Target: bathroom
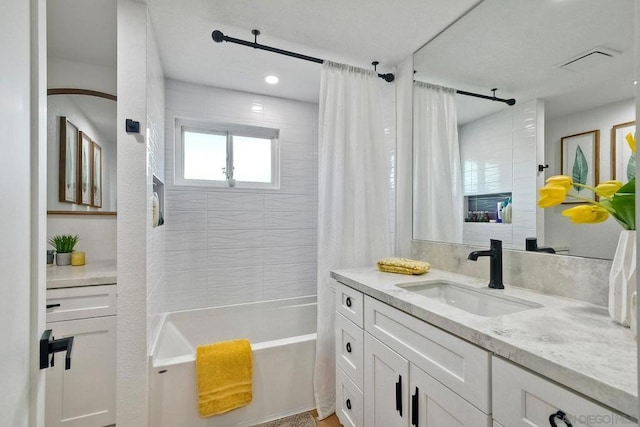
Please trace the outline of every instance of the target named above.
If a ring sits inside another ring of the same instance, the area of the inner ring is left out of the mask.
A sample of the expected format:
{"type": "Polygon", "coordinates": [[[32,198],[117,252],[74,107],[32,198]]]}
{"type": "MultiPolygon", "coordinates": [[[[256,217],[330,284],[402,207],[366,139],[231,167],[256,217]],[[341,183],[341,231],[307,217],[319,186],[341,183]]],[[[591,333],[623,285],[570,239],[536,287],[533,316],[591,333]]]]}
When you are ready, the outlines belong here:
{"type": "MultiPolygon", "coordinates": [[[[227,16],[206,23],[195,17],[211,13],[199,2],[188,12],[162,1],[117,1],[118,9],[108,12],[119,23],[110,33],[120,41],[107,56],[118,65],[95,67],[89,89],[118,95],[116,122],[117,146],[114,191],[103,185],[103,214],[45,213],[58,209],[46,201],[53,179],[36,172],[55,159],[42,143],[29,147],[29,141],[46,141],[48,130],[44,119],[35,123],[30,117],[47,105],[46,89],[81,86],[70,78],[82,74],[62,59],[49,59],[44,38],[46,18],[38,13],[46,2],[33,0],[29,9],[16,1],[15,15],[41,39],[20,32],[15,49],[2,52],[16,57],[14,87],[33,88],[13,95],[17,100],[31,97],[17,112],[6,105],[7,135],[23,143],[20,150],[7,150],[2,163],[3,181],[23,177],[6,192],[17,202],[3,225],[3,233],[16,243],[3,263],[3,275],[16,299],[6,298],[1,315],[15,327],[15,346],[21,350],[3,355],[8,375],[32,384],[1,399],[16,420],[40,419],[44,400],[44,379],[23,363],[36,356],[35,343],[45,328],[46,239],[56,233],[80,234],[79,249],[87,253],[87,264],[117,260],[117,350],[116,401],[118,425],[150,425],[149,409],[154,403],[149,389],[154,373],[148,366],[153,344],[167,312],[300,297],[316,294],[318,254],[318,122],[318,91],[322,66],[228,43],[216,44],[210,39],[211,30],[218,29],[232,37],[254,41],[250,29],[261,28],[258,43],[370,69],[372,60],[380,60],[377,72],[396,74],[394,83],[380,82],[385,147],[395,149],[394,183],[388,195],[394,250],[387,253],[428,260],[434,268],[459,268],[460,273],[483,278],[489,274],[485,260],[449,267],[448,260],[458,261],[470,251],[468,246],[420,243],[431,238],[413,235],[412,171],[412,90],[413,70],[427,82],[491,95],[491,88],[498,86],[497,97],[518,97],[518,106],[540,96],[548,116],[570,96],[528,92],[517,96],[510,93],[511,88],[485,76],[483,81],[438,72],[437,66],[452,58],[437,44],[466,20],[454,21],[469,10],[469,19],[494,0],[465,2],[455,7],[435,1],[421,22],[415,22],[414,36],[387,40],[381,35],[364,44],[363,53],[329,47],[341,45],[336,34],[316,37],[295,26],[279,35],[278,26],[286,27],[277,13],[263,11],[227,16]],[[278,191],[235,188],[233,192],[174,185],[174,147],[177,118],[199,122],[232,123],[279,130],[280,183],[278,191]],[[280,84],[269,88],[261,81],[267,73],[279,74],[283,61],[294,72],[295,86],[282,75],[280,84]],[[164,224],[153,228],[151,212],[153,192],[159,193],[164,224]],[[428,68],[420,69],[412,54],[425,45],[428,68]],[[125,119],[141,122],[140,133],[126,132],[125,119]],[[179,61],[198,57],[197,67],[179,61]],[[49,62],[49,72],[37,64],[49,62]],[[110,67],[111,75],[98,73],[110,67]]],[[[611,178],[610,127],[637,119],[633,96],[614,98],[609,88],[597,94],[610,108],[603,112],[590,107],[592,116],[575,117],[557,110],[544,127],[544,157],[534,162],[550,168],[534,177],[537,187],[542,187],[544,178],[561,171],[556,152],[562,136],[600,128],[600,180],[611,178]]],[[[598,237],[593,237],[580,226],[567,226],[558,211],[531,208],[534,227],[525,227],[525,234],[512,233],[513,248],[535,235],[541,245],[580,255],[586,267],[598,265],[598,279],[608,280],[602,266],[612,258],[620,228],[612,219],[599,226],[598,237]]],[[[533,286],[538,291],[571,297],[572,288],[555,289],[554,269],[546,269],[518,252],[514,253],[522,271],[538,277],[533,286]]],[[[628,2],[626,34],[639,22],[632,2],[628,2]]],[[[606,290],[589,288],[590,298],[605,306],[606,290]]],[[[345,22],[361,22],[357,11],[349,10],[345,22]]],[[[85,19],[79,9],[64,18],[79,22],[85,19]]],[[[387,27],[373,25],[367,34],[384,34],[387,27]]],[[[506,8],[488,22],[510,19],[506,8]]],[[[473,248],[487,249],[490,236],[485,236],[473,248]]],[[[505,283],[516,283],[515,273],[505,271],[505,283]]],[[[469,51],[455,50],[463,58],[473,59],[469,51]]],[[[562,54],[553,65],[573,56],[562,54]]],[[[470,61],[464,68],[473,71],[477,67],[470,61]]],[[[108,146],[102,142],[107,167],[108,146]]],[[[16,421],[10,425],[28,425],[26,421],[16,421]]],[[[523,62],[518,56],[510,62],[523,62]]]]}

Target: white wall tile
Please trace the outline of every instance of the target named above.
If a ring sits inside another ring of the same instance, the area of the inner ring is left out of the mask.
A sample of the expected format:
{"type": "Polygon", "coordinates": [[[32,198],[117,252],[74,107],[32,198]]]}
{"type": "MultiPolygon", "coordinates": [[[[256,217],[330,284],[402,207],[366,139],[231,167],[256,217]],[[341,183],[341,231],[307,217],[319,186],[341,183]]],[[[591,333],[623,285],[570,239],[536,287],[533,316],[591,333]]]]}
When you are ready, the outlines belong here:
{"type": "Polygon", "coordinates": [[[207,268],[228,267],[243,267],[251,265],[263,265],[263,248],[218,248],[216,249],[209,249],[207,257],[207,268]]]}
{"type": "Polygon", "coordinates": [[[177,310],[304,295],[315,292],[317,205],[317,105],[259,95],[168,80],[166,84],[165,161],[165,174],[168,178],[166,223],[167,239],[165,288],[166,310],[177,310]],[[175,117],[280,129],[281,184],[279,190],[249,190],[183,187],[173,185],[174,126],[175,117]],[[262,112],[251,111],[254,104],[262,105],[262,112]],[[192,288],[198,292],[186,296],[192,288]]]}
{"type": "Polygon", "coordinates": [[[264,243],[264,230],[260,229],[250,230],[236,230],[216,229],[214,230],[207,230],[207,236],[208,248],[252,248],[263,247],[264,243]]]}

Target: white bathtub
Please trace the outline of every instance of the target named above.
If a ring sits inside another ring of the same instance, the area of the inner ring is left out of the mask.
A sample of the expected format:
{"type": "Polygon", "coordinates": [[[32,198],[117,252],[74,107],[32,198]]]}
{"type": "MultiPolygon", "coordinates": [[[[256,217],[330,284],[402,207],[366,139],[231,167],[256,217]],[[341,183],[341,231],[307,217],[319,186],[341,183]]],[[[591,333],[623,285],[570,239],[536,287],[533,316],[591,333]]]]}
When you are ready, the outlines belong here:
{"type": "Polygon", "coordinates": [[[194,427],[249,426],[309,410],[315,407],[313,391],[313,372],[315,357],[316,329],[316,296],[168,313],[163,320],[157,339],[152,348],[150,359],[150,425],[157,427],[194,427]],[[238,338],[248,338],[252,344],[253,356],[253,400],[249,405],[217,416],[202,418],[198,415],[195,366],[195,350],[196,346],[238,338]]]}

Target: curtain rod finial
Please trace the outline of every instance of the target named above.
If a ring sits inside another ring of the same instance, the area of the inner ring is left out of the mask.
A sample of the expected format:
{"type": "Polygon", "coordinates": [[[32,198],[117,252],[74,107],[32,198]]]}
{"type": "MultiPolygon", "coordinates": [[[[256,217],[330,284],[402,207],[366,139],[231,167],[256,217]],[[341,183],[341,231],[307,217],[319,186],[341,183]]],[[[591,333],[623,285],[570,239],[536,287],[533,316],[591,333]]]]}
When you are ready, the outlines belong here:
{"type": "Polygon", "coordinates": [[[220,43],[223,41],[224,41],[224,35],[221,31],[217,30],[214,30],[212,33],[212,38],[215,42],[220,43]]]}

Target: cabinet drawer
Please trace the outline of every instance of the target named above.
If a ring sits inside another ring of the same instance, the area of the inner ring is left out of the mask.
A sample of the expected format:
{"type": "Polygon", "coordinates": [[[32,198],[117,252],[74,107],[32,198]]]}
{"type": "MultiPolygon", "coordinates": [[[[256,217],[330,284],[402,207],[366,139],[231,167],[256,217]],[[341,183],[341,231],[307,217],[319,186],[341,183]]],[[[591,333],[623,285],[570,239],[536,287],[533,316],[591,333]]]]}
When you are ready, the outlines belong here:
{"type": "Polygon", "coordinates": [[[353,381],[360,390],[363,390],[363,330],[347,319],[339,313],[337,313],[335,330],[336,336],[335,347],[336,345],[336,363],[353,381]]]}
{"type": "MultiPolygon", "coordinates": [[[[492,371],[493,385],[493,418],[502,425],[511,427],[526,426],[550,426],[550,416],[562,411],[574,427],[583,426],[621,426],[638,425],[625,418],[597,404],[522,368],[493,356],[493,367],[492,371]]],[[[566,425],[556,416],[555,421],[558,426],[566,425]]]]}
{"type": "Polygon", "coordinates": [[[465,341],[370,297],[365,297],[365,330],[392,348],[405,358],[487,414],[491,413],[490,365],[491,364],[490,353],[465,341]]]}
{"type": "Polygon", "coordinates": [[[46,310],[46,322],[53,322],[86,318],[112,315],[116,314],[116,285],[107,285],[52,289],[47,290],[46,305],[57,305],[46,310]]]}
{"type": "Polygon", "coordinates": [[[364,407],[364,403],[363,394],[347,376],[341,368],[337,367],[336,370],[336,413],[342,425],[346,427],[363,427],[364,407]]]}
{"type": "Polygon", "coordinates": [[[338,282],[336,285],[336,310],[345,317],[357,325],[361,328],[363,327],[363,294],[338,282]]]}

